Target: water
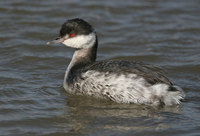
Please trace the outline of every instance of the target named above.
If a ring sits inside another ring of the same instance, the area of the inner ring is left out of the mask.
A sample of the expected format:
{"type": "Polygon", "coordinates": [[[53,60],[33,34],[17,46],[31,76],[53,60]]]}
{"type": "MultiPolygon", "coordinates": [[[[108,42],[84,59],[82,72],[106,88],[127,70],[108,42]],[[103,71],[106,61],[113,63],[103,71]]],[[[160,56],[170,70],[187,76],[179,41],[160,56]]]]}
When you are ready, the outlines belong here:
{"type": "Polygon", "coordinates": [[[52,0],[44,1],[36,0],[32,1],[20,0],[1,0],[0,3],[0,89],[0,135],[5,136],[38,135],[78,135],[76,136],[84,135],[97,136],[108,135],[119,136],[123,135],[152,136],[200,136],[200,88],[200,18],[200,1],[196,0],[168,0],[162,1],[156,0],[146,1],[148,0],[122,1],[118,0],[84,1],[79,0],[67,1],[58,1],[52,0]],[[70,61],[73,50],[61,45],[57,45],[47,46],[45,42],[50,41],[56,37],[61,26],[66,19],[74,18],[79,17],[88,21],[95,27],[99,37],[99,41],[98,60],[110,58],[119,59],[137,60],[162,67],[167,70],[171,79],[182,87],[186,93],[186,99],[180,107],[167,107],[160,109],[143,105],[125,104],[118,104],[108,101],[100,100],[85,96],[75,96],[67,94],[63,89],[62,84],[65,70],[70,61]]]}

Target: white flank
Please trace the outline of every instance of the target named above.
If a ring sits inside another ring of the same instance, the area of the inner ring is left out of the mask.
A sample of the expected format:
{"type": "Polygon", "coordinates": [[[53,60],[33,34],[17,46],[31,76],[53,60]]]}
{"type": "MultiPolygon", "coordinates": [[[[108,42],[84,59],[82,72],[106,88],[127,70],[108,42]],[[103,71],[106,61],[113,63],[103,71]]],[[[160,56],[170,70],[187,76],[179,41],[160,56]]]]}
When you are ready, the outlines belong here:
{"type": "MultiPolygon", "coordinates": [[[[180,99],[184,98],[184,93],[181,91],[168,91],[169,86],[165,84],[159,84],[151,85],[146,82],[142,77],[138,77],[137,75],[133,74],[122,75],[113,74],[106,72],[99,72],[92,70],[91,70],[81,75],[85,79],[83,80],[78,80],[80,87],[77,91],[82,94],[84,94],[91,95],[96,97],[107,98],[119,103],[133,103],[144,104],[157,105],[161,104],[161,102],[166,104],[167,105],[180,104],[180,99]]],[[[65,82],[64,85],[65,89],[71,92],[72,93],[74,93],[74,88],[70,90],[70,88],[65,82]]]]}

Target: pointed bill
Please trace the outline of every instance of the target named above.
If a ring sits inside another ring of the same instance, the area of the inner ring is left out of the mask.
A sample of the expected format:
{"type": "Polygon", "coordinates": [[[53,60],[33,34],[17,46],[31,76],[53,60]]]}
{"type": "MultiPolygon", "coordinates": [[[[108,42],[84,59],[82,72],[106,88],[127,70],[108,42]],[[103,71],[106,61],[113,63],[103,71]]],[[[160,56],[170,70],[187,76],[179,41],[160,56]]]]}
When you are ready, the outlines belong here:
{"type": "Polygon", "coordinates": [[[47,45],[51,44],[60,43],[63,41],[63,38],[59,38],[61,37],[55,39],[55,40],[48,42],[47,41],[47,45]]]}
{"type": "Polygon", "coordinates": [[[61,43],[69,38],[69,35],[65,35],[64,37],[59,37],[52,41],[48,42],[47,41],[47,45],[52,44],[61,43]]]}

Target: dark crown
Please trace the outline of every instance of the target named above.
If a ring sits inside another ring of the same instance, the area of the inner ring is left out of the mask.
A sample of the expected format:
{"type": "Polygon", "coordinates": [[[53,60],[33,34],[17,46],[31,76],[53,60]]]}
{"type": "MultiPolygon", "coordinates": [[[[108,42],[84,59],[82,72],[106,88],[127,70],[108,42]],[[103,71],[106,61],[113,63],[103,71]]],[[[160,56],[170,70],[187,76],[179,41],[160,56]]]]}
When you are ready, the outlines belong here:
{"type": "Polygon", "coordinates": [[[87,35],[91,33],[92,31],[93,33],[93,29],[91,25],[82,19],[76,18],[75,19],[71,19],[66,21],[62,26],[60,30],[60,36],[62,37],[66,35],[67,34],[72,34],[72,33],[76,35],[87,35]]]}

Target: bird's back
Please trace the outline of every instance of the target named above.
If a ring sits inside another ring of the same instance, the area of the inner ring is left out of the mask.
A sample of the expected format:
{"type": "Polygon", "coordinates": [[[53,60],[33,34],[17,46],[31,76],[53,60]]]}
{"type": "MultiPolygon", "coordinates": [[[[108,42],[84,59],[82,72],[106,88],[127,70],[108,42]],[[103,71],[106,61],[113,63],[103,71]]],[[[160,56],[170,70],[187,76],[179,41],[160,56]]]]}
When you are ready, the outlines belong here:
{"type": "Polygon", "coordinates": [[[142,62],[129,61],[121,60],[105,60],[103,61],[98,61],[88,65],[81,69],[80,70],[81,72],[85,72],[91,70],[104,73],[116,74],[119,75],[123,74],[125,75],[134,74],[145,79],[148,83],[152,85],[160,83],[164,83],[168,85],[173,85],[173,83],[165,76],[166,72],[164,72],[161,68],[151,65],[142,63],[142,62]]]}
{"type": "Polygon", "coordinates": [[[73,93],[91,95],[97,97],[110,99],[117,102],[122,103],[135,103],[156,104],[165,103],[169,105],[179,103],[179,99],[184,97],[181,89],[173,85],[173,83],[165,76],[163,71],[160,68],[150,65],[132,61],[112,60],[103,60],[105,61],[100,61],[89,64],[83,67],[77,68],[73,73],[72,77],[74,77],[70,83],[69,81],[69,87],[73,93]]]}

